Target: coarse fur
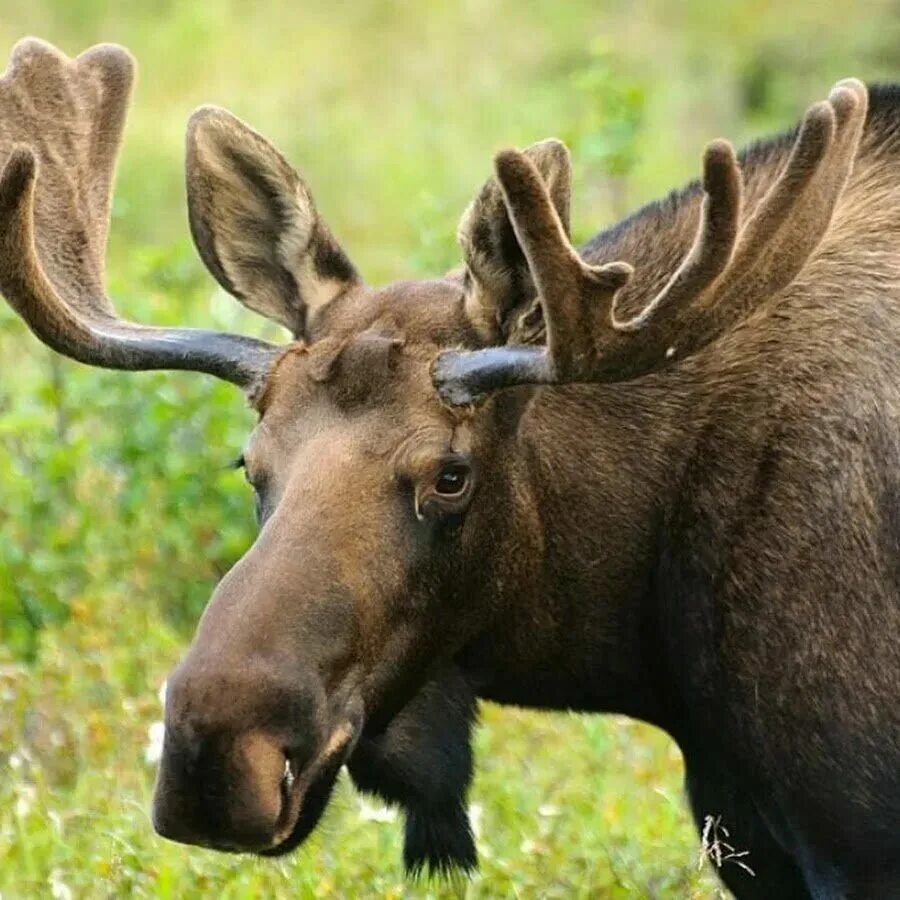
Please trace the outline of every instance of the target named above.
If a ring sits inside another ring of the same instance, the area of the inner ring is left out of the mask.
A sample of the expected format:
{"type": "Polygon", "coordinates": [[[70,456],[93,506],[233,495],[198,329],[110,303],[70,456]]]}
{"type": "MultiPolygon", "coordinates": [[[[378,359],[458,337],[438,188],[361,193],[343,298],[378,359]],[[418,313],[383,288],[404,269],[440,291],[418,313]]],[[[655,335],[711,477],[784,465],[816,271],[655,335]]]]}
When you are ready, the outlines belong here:
{"type": "MultiPolygon", "coordinates": [[[[258,498],[261,528],[257,542],[220,584],[168,689],[165,746],[153,812],[158,831],[189,843],[278,855],[298,845],[314,827],[343,761],[360,787],[406,808],[409,868],[474,865],[474,846],[465,813],[475,697],[542,708],[624,713],[664,727],[684,751],[689,799],[700,829],[709,816],[722,821],[751,871],[726,861],[719,874],[737,897],[886,897],[900,894],[900,386],[900,88],[871,87],[867,117],[848,181],[826,169],[822,190],[797,207],[822,234],[781,248],[793,268],[788,283],[778,285],[770,246],[755,283],[777,288],[741,294],[726,327],[660,365],[612,383],[515,385],[461,409],[440,402],[430,380],[440,354],[492,349],[508,362],[512,344],[541,344],[545,315],[552,331],[563,294],[537,297],[547,273],[518,238],[544,240],[537,200],[520,203],[503,170],[482,191],[460,225],[466,274],[368,289],[316,212],[307,187],[265,140],[219,112],[202,113],[191,126],[188,178],[193,234],[210,271],[240,300],[291,326],[300,339],[266,362],[264,378],[243,380],[261,417],[244,459],[258,498]],[[835,202],[827,217],[809,215],[828,188],[835,202]],[[439,490],[442,477],[466,474],[456,494],[439,490]]],[[[562,280],[625,260],[635,274],[603,295],[628,316],[641,314],[695,247],[704,191],[693,183],[558,258],[562,280]]],[[[797,130],[739,155],[744,231],[797,144],[797,130]]],[[[554,141],[507,160],[542,177],[562,235],[568,226],[567,159],[554,141]]],[[[0,234],[14,239],[23,220],[16,170],[0,184],[16,216],[0,215],[0,234]]],[[[43,339],[55,300],[44,291],[36,304],[13,303],[43,339]]],[[[0,283],[28,300],[37,291],[22,279],[0,283]]],[[[50,271],[52,284],[80,267],[50,271]]]]}

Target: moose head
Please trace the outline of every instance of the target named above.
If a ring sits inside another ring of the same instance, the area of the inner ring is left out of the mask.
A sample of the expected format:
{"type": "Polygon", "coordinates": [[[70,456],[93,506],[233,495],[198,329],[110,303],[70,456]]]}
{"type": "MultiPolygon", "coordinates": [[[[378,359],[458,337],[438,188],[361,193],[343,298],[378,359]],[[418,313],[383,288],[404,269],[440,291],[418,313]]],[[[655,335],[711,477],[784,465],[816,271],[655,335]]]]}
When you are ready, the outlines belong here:
{"type": "Polygon", "coordinates": [[[216,588],[189,650],[169,679],[164,749],[154,805],[154,825],[164,837],[224,849],[277,855],[295,847],[312,831],[345,762],[360,785],[406,804],[422,832],[407,862],[475,862],[462,802],[471,767],[468,745],[476,693],[557,706],[561,677],[578,680],[581,662],[569,654],[577,627],[612,659],[610,684],[631,686],[635,712],[643,713],[641,677],[629,668],[633,615],[624,611],[641,584],[640,520],[650,508],[653,485],[632,477],[641,419],[628,420],[631,397],[657,388],[660,374],[708,345],[748,311],[748,298],[773,293],[793,278],[820,240],[850,171],[865,118],[865,88],[848,81],[808,112],[782,171],[764,188],[745,180],[729,143],[710,144],[675,267],[633,277],[629,262],[588,263],[569,244],[570,159],[555,140],[496,156],[495,172],[461,219],[464,271],[431,280],[368,287],[320,215],[305,182],[269,142],[224,110],[208,107],[193,114],[187,134],[187,194],[191,231],[201,257],[219,284],[245,306],[287,327],[294,339],[283,347],[230,334],[139,325],[120,319],[105,293],[103,269],[112,182],[134,70],[127,51],[104,44],[70,61],[48,45],[30,39],[16,46],[0,92],[0,290],[36,335],[50,347],[82,363],[124,370],[177,369],[205,372],[241,387],[260,418],[239,461],[255,494],[260,531],[253,545],[216,588]],[[603,421],[585,427],[603,459],[585,461],[576,450],[544,454],[581,428],[577,413],[597,382],[616,386],[603,421]],[[578,594],[579,542],[601,540],[605,567],[590,589],[603,597],[578,625],[562,594],[578,594]],[[428,757],[441,757],[443,778],[415,771],[428,757]],[[587,483],[585,468],[606,470],[606,483],[587,483]],[[755,190],[752,214],[744,215],[744,199],[755,190]]]}

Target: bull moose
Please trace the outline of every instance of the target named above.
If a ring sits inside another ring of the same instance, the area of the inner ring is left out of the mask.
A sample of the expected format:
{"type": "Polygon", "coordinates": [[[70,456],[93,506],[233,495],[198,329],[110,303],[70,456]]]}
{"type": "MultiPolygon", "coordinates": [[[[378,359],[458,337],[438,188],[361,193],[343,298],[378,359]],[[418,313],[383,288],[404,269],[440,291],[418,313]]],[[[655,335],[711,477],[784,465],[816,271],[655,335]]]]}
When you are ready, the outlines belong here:
{"type": "Polygon", "coordinates": [[[792,131],[736,154],[725,140],[706,147],[702,178],[573,249],[569,240],[570,166],[566,147],[553,139],[495,157],[495,171],[461,219],[462,269],[432,280],[368,287],[318,213],[307,185],[272,144],[222,108],[202,107],[188,123],[186,184],[191,232],[200,255],[219,284],[247,307],[289,328],[295,340],[284,346],[217,332],[137,325],[119,318],[105,294],[103,270],[112,180],[134,73],[128,52],[105,44],[71,60],[41,41],[19,42],[0,86],[0,291],[42,342],[79,362],[123,370],[178,369],[208,373],[241,387],[260,418],[240,461],[255,492],[260,528],[255,544],[218,585],[186,656],[169,679],[164,747],[152,813],[159,834],[181,842],[275,856],[295,849],[314,828],[344,763],[358,787],[400,805],[406,813],[405,860],[409,869],[475,866],[465,800],[472,769],[470,739],[477,698],[542,708],[624,713],[666,729],[683,751],[694,818],[720,817],[749,864],[720,872],[727,886],[741,898],[899,897],[900,888],[900,88],[841,81],[792,131]]]}

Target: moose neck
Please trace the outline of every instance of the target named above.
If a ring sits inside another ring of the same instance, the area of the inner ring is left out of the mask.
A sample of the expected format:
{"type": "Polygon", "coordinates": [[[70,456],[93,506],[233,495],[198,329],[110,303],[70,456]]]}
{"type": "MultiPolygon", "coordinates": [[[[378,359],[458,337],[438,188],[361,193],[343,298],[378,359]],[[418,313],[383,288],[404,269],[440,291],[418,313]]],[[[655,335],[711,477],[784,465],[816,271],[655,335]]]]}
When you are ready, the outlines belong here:
{"type": "Polygon", "coordinates": [[[529,706],[626,713],[668,728],[671,713],[656,626],[655,582],[666,504],[690,439],[683,426],[688,392],[679,390],[672,377],[654,377],[624,386],[579,386],[540,390],[520,420],[505,523],[494,528],[495,547],[484,583],[500,624],[464,651],[460,661],[474,674],[483,698],[529,706]]]}

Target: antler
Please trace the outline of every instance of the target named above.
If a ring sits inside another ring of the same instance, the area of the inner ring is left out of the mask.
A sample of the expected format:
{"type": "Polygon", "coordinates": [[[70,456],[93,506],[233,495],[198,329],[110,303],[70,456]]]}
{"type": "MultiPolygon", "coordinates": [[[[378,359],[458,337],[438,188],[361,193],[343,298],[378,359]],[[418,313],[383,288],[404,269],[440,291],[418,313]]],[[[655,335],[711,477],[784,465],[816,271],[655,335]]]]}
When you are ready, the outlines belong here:
{"type": "Polygon", "coordinates": [[[126,49],[111,45],[96,46],[72,61],[41,40],[26,39],[15,46],[8,69],[0,81],[0,165],[6,160],[0,176],[0,291],[43,343],[76,360],[103,367],[132,370],[177,369],[203,371],[251,390],[268,370],[280,349],[250,338],[192,329],[153,328],[120,320],[104,291],[104,266],[112,182],[133,79],[134,64],[126,49]]]}
{"type": "Polygon", "coordinates": [[[704,194],[697,236],[686,258],[659,293],[635,317],[622,321],[617,311],[617,292],[630,279],[631,266],[620,262],[595,267],[584,262],[569,243],[540,176],[528,159],[515,150],[498,154],[494,166],[515,231],[528,262],[543,305],[547,331],[547,348],[500,347],[470,352],[447,351],[438,357],[433,367],[434,382],[444,401],[454,405],[470,404],[494,389],[521,384],[546,384],[585,381],[624,381],[655,370],[676,356],[686,356],[702,348],[740,320],[755,302],[774,295],[793,281],[824,236],[853,166],[866,118],[868,92],[861,82],[847,79],[833,88],[827,101],[813,105],[806,114],[784,169],[741,228],[742,191],[740,170],[731,145],[722,139],[709,144],[704,155],[702,183],[704,194]]]}

